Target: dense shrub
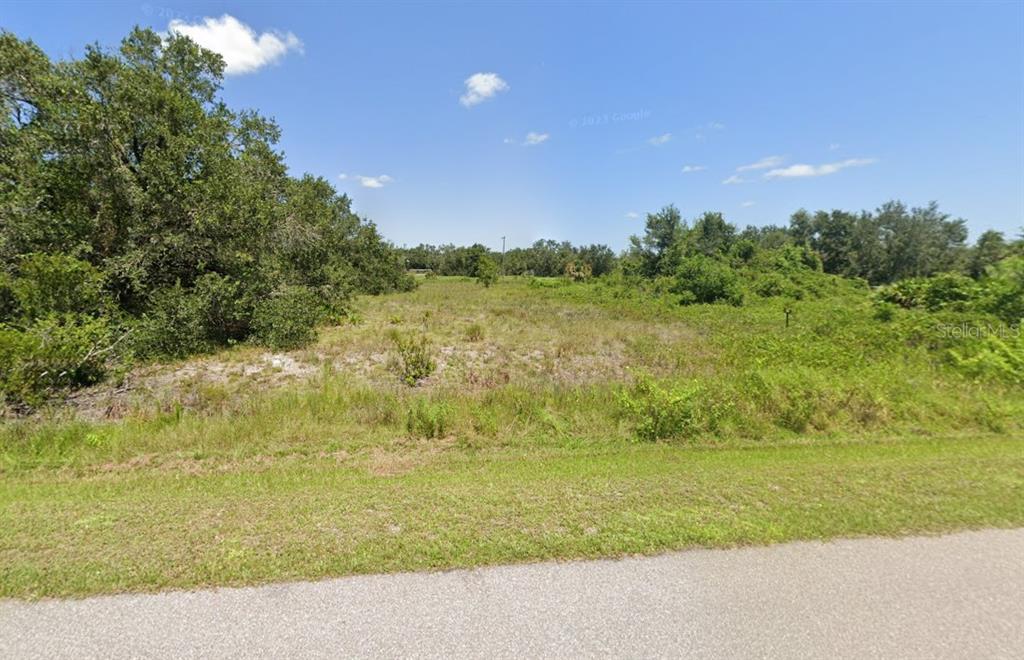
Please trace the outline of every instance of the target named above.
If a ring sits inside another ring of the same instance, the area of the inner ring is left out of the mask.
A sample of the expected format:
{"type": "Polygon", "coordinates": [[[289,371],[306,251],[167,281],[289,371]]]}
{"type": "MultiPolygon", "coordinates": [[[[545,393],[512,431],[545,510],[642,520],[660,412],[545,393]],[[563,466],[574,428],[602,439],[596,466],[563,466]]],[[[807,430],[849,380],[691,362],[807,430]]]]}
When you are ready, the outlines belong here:
{"type": "Polygon", "coordinates": [[[18,261],[16,278],[11,279],[8,285],[15,304],[9,313],[28,319],[33,319],[51,313],[80,313],[93,314],[100,313],[108,303],[104,289],[104,274],[88,263],[67,255],[29,254],[18,261]]]}
{"type": "Polygon", "coordinates": [[[620,396],[620,405],[625,416],[634,422],[637,436],[642,440],[651,441],[666,439],[689,439],[704,433],[713,433],[717,428],[726,408],[708,396],[706,388],[697,382],[683,385],[661,386],[647,375],[641,374],[635,380],[633,387],[622,392],[620,396]]]}
{"type": "Polygon", "coordinates": [[[163,356],[179,358],[210,350],[212,346],[207,338],[203,307],[200,298],[179,285],[154,292],[151,303],[135,325],[131,344],[140,357],[158,357],[163,356]]]}
{"type": "Polygon", "coordinates": [[[288,349],[304,345],[315,339],[315,326],[324,317],[325,309],[323,302],[317,294],[306,287],[294,286],[286,286],[280,288],[267,298],[256,305],[253,318],[254,338],[257,342],[275,349],[288,349]]]}
{"type": "Polygon", "coordinates": [[[680,295],[682,304],[723,302],[733,305],[742,305],[743,295],[739,277],[735,271],[726,264],[712,258],[700,255],[695,255],[684,260],[677,271],[673,291],[680,295]]]}
{"type": "Polygon", "coordinates": [[[12,319],[20,314],[17,298],[15,291],[15,282],[13,276],[6,272],[0,271],[0,322],[12,319]]]}
{"type": "Polygon", "coordinates": [[[988,270],[982,281],[982,306],[1008,324],[1017,324],[1024,323],[1024,256],[1017,256],[1002,260],[988,270]]]}
{"type": "Polygon", "coordinates": [[[774,272],[767,272],[763,273],[751,273],[751,279],[750,290],[757,295],[763,297],[786,297],[796,299],[802,299],[805,293],[803,289],[790,278],[780,273],[774,272]]]}
{"type": "Polygon", "coordinates": [[[906,308],[921,308],[933,312],[945,310],[991,315],[997,317],[1007,324],[1016,325],[1024,318],[1024,257],[1011,257],[1003,260],[988,269],[984,277],[978,280],[956,273],[943,273],[932,277],[907,279],[882,288],[877,292],[877,299],[906,308]]]}
{"type": "Polygon", "coordinates": [[[878,293],[878,299],[907,308],[922,307],[930,311],[935,311],[947,308],[962,310],[967,309],[978,299],[982,289],[976,281],[966,276],[955,273],[943,273],[930,278],[910,278],[882,288],[878,293]]]}
{"type": "Polygon", "coordinates": [[[103,378],[112,362],[116,362],[119,335],[108,326],[106,319],[77,313],[51,313],[35,320],[22,330],[0,327],[0,362],[4,369],[0,384],[0,392],[4,404],[21,408],[39,405],[55,393],[71,388],[93,384],[103,378]]]}
{"type": "Polygon", "coordinates": [[[997,333],[988,333],[949,351],[955,365],[968,376],[982,378],[991,378],[1024,386],[1024,343],[1019,326],[1001,336],[997,333]]]}

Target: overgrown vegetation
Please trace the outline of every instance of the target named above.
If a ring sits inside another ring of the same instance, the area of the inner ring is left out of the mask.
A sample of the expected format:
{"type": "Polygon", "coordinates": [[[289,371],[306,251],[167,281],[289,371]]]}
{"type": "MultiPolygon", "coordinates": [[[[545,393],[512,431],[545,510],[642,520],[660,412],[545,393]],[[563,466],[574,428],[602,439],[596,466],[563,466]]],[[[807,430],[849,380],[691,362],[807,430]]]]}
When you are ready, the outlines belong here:
{"type": "Polygon", "coordinates": [[[487,290],[471,280],[438,277],[411,292],[357,300],[359,324],[326,328],[313,346],[289,354],[308,374],[277,383],[247,370],[261,358],[251,346],[165,368],[124,394],[117,388],[91,405],[118,411],[114,419],[91,421],[56,416],[7,421],[0,431],[0,583],[11,596],[45,596],[308,578],[349,573],[586,556],[858,534],[892,534],[1023,523],[1019,491],[1024,404],[1018,385],[987,377],[974,381],[948,360],[931,323],[936,313],[900,307],[889,324],[874,319],[871,292],[863,286],[836,287],[829,297],[790,301],[752,296],[742,305],[678,305],[678,296],[600,279],[578,284],[564,279],[505,279],[487,290]],[[401,333],[414,348],[429,342],[433,374],[407,388],[389,329],[401,333]],[[176,388],[165,383],[194,362],[196,371],[176,388]],[[485,332],[474,341],[466,333],[475,323],[485,332]],[[789,328],[782,310],[794,306],[789,328]]]}

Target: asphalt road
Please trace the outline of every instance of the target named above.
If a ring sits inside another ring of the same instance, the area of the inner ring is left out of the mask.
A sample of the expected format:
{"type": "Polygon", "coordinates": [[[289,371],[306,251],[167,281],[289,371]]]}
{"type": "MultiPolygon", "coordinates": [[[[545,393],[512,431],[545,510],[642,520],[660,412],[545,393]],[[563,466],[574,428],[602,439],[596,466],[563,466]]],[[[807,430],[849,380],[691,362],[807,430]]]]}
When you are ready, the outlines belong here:
{"type": "Polygon", "coordinates": [[[0,602],[0,654],[4,657],[132,658],[145,657],[579,657],[583,656],[822,657],[1024,657],[1024,530],[992,530],[926,538],[850,540],[731,550],[700,550],[621,560],[534,564],[437,573],[370,576],[249,588],[102,597],[74,601],[0,602]]]}

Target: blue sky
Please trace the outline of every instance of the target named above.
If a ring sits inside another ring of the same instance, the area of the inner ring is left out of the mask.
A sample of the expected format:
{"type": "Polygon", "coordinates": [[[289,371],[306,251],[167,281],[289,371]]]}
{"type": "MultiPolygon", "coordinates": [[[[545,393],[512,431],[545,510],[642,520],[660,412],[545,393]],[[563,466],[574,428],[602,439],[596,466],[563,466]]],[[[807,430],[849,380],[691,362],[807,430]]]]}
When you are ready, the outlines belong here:
{"type": "Polygon", "coordinates": [[[522,245],[542,237],[623,247],[629,234],[641,231],[644,213],[674,202],[688,218],[716,209],[737,225],[784,223],[796,208],[870,209],[893,197],[917,206],[936,199],[945,211],[968,220],[972,235],[991,227],[1016,235],[1024,224],[1024,4],[691,3],[687,4],[424,4],[177,3],[154,0],[148,3],[0,4],[0,26],[37,43],[53,57],[79,56],[90,41],[114,47],[134,24],[190,32],[224,52],[231,70],[222,94],[232,108],[250,107],[276,119],[283,129],[282,148],[293,174],[309,172],[328,178],[395,243],[447,242],[522,245]]]}

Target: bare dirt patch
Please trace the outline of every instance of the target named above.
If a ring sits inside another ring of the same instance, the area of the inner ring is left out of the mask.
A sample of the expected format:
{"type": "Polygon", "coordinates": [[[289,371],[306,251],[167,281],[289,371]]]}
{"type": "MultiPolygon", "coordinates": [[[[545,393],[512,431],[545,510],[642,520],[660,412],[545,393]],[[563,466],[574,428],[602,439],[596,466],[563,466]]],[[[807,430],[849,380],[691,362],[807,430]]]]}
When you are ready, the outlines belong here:
{"type": "Polygon", "coordinates": [[[280,353],[255,353],[250,356],[230,356],[236,359],[212,357],[198,358],[178,365],[146,365],[132,370],[116,383],[105,383],[77,392],[67,400],[78,418],[88,420],[117,419],[138,411],[171,412],[177,408],[199,410],[214,407],[239,394],[280,386],[309,379],[319,371],[316,365],[300,361],[291,355],[280,353]]]}

